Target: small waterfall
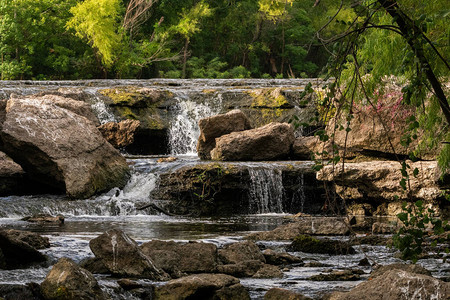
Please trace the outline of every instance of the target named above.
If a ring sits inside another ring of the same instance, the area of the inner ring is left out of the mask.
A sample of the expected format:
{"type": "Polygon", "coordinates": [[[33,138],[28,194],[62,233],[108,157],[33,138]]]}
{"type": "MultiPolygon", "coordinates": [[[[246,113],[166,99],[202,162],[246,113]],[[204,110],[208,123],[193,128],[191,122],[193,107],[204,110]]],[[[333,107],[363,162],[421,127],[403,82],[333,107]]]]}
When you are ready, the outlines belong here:
{"type": "Polygon", "coordinates": [[[176,97],[178,102],[175,108],[175,116],[169,129],[169,148],[172,155],[196,155],[196,147],[198,139],[200,135],[200,130],[198,125],[198,121],[203,118],[215,115],[220,113],[222,106],[222,98],[220,93],[218,94],[214,94],[214,101],[205,101],[206,104],[193,102],[187,94],[181,94],[176,97]]]}
{"type": "Polygon", "coordinates": [[[282,213],[283,209],[284,189],[282,181],[282,171],[278,169],[258,168],[249,168],[250,182],[250,210],[259,214],[268,213],[282,213]]]}
{"type": "Polygon", "coordinates": [[[116,118],[109,108],[103,100],[101,95],[94,88],[93,90],[85,89],[86,92],[89,96],[88,100],[94,113],[97,117],[101,125],[110,122],[116,122],[117,120],[116,118]]]}
{"type": "Polygon", "coordinates": [[[299,180],[297,189],[293,194],[292,204],[300,204],[300,212],[303,212],[304,210],[304,206],[306,199],[305,189],[304,184],[304,175],[305,174],[301,173],[298,179],[299,180]]]}

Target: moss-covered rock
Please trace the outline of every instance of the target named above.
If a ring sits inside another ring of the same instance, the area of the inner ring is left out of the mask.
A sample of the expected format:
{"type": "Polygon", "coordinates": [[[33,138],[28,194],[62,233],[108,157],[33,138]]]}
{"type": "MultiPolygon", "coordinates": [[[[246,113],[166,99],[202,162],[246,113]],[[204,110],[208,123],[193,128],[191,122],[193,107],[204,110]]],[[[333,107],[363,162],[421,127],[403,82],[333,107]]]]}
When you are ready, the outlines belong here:
{"type": "Polygon", "coordinates": [[[350,254],[356,253],[355,249],[348,244],[344,242],[334,240],[320,239],[312,237],[308,235],[298,235],[290,245],[289,248],[290,251],[297,251],[309,253],[314,253],[335,255],[350,254]]]}

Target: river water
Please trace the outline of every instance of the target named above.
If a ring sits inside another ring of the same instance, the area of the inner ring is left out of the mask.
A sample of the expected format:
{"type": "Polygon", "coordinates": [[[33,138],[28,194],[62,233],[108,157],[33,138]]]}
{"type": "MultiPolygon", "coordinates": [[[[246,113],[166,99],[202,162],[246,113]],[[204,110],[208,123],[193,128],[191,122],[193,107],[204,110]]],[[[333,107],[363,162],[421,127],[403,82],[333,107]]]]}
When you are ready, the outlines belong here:
{"type": "MultiPolygon", "coordinates": [[[[276,166],[283,163],[244,162],[240,163],[249,169],[251,205],[255,214],[221,218],[194,218],[167,216],[137,209],[150,201],[157,201],[150,198],[150,193],[158,187],[159,174],[173,172],[179,168],[200,163],[194,152],[199,132],[196,124],[199,118],[218,113],[220,109],[220,95],[215,93],[216,101],[214,105],[202,107],[196,106],[190,99],[195,92],[213,86],[219,90],[232,86],[281,86],[304,87],[308,80],[287,81],[271,80],[266,81],[260,80],[247,81],[231,80],[221,81],[209,80],[187,81],[174,80],[124,81],[49,82],[0,82],[0,98],[6,98],[13,94],[29,94],[62,87],[82,87],[92,93],[91,105],[103,123],[115,119],[96,92],[101,87],[136,85],[157,87],[168,86],[179,94],[178,113],[170,133],[171,154],[177,156],[178,160],[166,163],[156,163],[157,157],[138,157],[128,156],[128,161],[133,170],[133,175],[126,187],[121,190],[116,189],[89,199],[70,201],[62,195],[11,196],[0,198],[0,228],[12,228],[37,232],[50,239],[51,248],[42,251],[50,257],[50,266],[32,268],[24,270],[0,270],[0,284],[42,282],[54,262],[61,257],[68,257],[78,262],[93,255],[88,246],[89,240],[112,228],[122,229],[139,243],[154,239],[182,241],[194,240],[213,243],[219,246],[238,241],[250,232],[271,230],[281,224],[287,215],[283,211],[283,183],[276,166]],[[35,224],[19,220],[35,213],[61,214],[65,216],[65,224],[35,224]]],[[[323,263],[324,267],[305,267],[295,266],[284,271],[284,277],[280,279],[262,279],[242,278],[241,283],[248,288],[253,299],[262,299],[265,292],[272,287],[280,287],[300,292],[308,296],[315,297],[334,290],[348,290],[362,281],[338,281],[318,282],[306,280],[311,276],[332,269],[356,268],[364,270],[363,280],[368,277],[371,267],[359,267],[358,262],[367,255],[377,263],[386,264],[398,261],[393,250],[383,246],[362,245],[355,255],[335,256],[300,253],[293,253],[308,262],[314,261],[323,263]]],[[[434,259],[418,261],[438,277],[449,276],[450,264],[434,259]]],[[[130,299],[130,294],[114,294],[110,290],[118,285],[115,280],[104,276],[97,276],[104,290],[109,292],[114,299],[130,299]]],[[[278,249],[287,246],[287,242],[258,242],[261,248],[278,249]]],[[[300,188],[298,195],[301,199],[298,211],[302,211],[302,205],[308,200],[300,188]]]]}

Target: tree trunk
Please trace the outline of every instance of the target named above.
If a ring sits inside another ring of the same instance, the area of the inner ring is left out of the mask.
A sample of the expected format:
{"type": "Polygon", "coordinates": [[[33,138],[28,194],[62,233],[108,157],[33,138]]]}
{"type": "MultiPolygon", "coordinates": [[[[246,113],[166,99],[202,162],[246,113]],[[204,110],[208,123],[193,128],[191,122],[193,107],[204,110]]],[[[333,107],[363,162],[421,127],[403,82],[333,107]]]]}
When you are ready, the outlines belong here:
{"type": "Polygon", "coordinates": [[[378,0],[378,2],[391,16],[397,24],[401,32],[403,37],[408,43],[414,52],[426,74],[427,78],[431,85],[439,101],[440,106],[448,124],[450,125],[450,106],[440,83],[433,71],[425,55],[423,47],[418,38],[422,33],[421,29],[407,16],[403,12],[398,5],[396,1],[390,0],[378,0]]]}

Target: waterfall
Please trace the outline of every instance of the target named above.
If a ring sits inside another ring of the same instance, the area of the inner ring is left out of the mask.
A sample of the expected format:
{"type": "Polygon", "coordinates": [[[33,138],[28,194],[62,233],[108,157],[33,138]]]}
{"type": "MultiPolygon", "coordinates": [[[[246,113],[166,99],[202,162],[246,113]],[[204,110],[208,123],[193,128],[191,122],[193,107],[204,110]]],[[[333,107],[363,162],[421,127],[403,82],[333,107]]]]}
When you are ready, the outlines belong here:
{"type": "Polygon", "coordinates": [[[222,108],[222,97],[220,93],[213,94],[214,97],[212,101],[205,101],[205,103],[198,103],[193,101],[186,93],[180,94],[175,98],[178,102],[174,109],[175,115],[170,127],[168,136],[170,153],[173,155],[197,155],[196,148],[197,142],[200,135],[200,130],[198,124],[200,119],[215,115],[220,113],[222,108]]]}
{"type": "Polygon", "coordinates": [[[101,125],[110,122],[116,122],[117,120],[116,118],[102,98],[102,95],[98,93],[99,92],[95,89],[85,89],[85,92],[89,95],[88,100],[94,113],[97,117],[101,125]]]}
{"type": "Polygon", "coordinates": [[[250,210],[259,214],[266,213],[282,213],[283,209],[284,189],[282,181],[282,171],[278,169],[258,168],[249,168],[250,182],[250,210]]]}

